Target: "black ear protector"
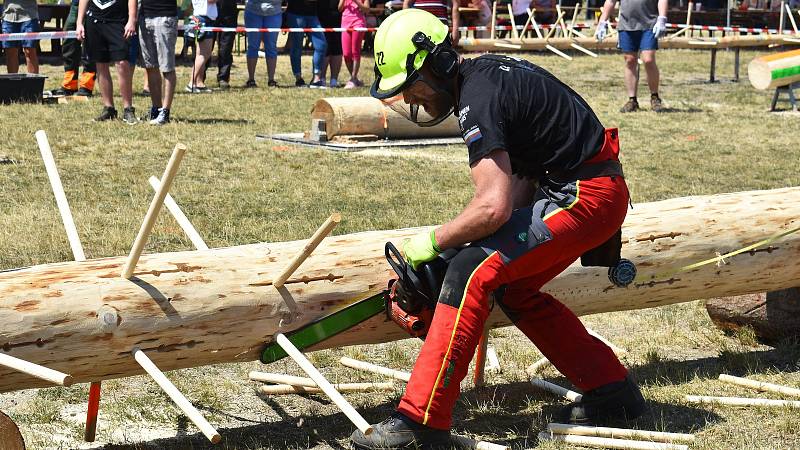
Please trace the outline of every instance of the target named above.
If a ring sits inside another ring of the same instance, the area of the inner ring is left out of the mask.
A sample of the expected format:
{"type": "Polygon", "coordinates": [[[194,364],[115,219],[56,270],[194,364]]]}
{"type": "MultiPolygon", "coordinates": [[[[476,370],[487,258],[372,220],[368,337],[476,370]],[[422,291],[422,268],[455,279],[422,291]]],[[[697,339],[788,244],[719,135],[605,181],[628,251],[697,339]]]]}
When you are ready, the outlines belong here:
{"type": "Polygon", "coordinates": [[[443,42],[439,44],[434,44],[432,40],[426,35],[420,31],[413,35],[412,42],[417,49],[428,51],[431,64],[429,65],[434,73],[441,78],[452,79],[457,75],[458,69],[458,54],[454,51],[450,42],[450,38],[448,35],[443,42]]]}

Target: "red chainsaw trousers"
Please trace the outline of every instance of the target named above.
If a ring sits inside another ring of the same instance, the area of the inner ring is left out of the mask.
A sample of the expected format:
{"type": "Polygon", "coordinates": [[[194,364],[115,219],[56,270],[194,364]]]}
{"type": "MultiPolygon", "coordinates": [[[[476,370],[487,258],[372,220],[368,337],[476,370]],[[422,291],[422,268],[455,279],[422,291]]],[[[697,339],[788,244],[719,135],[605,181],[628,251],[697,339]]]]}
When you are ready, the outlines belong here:
{"type": "MultiPolygon", "coordinates": [[[[560,371],[579,389],[586,391],[626,378],[627,371],[609,347],[589,334],[576,315],[554,297],[541,291],[542,286],[564,270],[585,252],[604,243],[620,228],[627,210],[628,192],[623,177],[596,178],[551,186],[541,186],[531,207],[515,210],[509,222],[484,242],[461,250],[450,262],[434,317],[398,410],[419,423],[438,429],[450,429],[453,408],[460,392],[460,382],[466,375],[489,313],[491,294],[497,294],[498,302],[514,323],[560,371]]],[[[615,130],[607,130],[605,144],[600,153],[586,164],[617,158],[618,146],[615,130]]]]}

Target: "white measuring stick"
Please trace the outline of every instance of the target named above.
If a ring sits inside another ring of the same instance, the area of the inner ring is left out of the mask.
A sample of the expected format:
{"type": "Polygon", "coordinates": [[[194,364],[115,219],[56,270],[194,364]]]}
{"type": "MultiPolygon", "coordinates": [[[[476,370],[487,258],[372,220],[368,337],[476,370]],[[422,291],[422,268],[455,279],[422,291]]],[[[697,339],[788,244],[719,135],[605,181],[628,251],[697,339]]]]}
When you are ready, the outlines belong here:
{"type": "Polygon", "coordinates": [[[548,423],[548,431],[557,434],[563,434],[587,436],[630,439],[637,439],[668,443],[679,442],[691,443],[695,441],[695,436],[691,434],[660,432],[645,430],[584,426],[568,424],[552,423],[548,423]]]}
{"type": "Polygon", "coordinates": [[[410,379],[411,373],[392,369],[361,361],[346,357],[342,357],[339,362],[345,366],[361,370],[388,376],[403,381],[408,382],[410,379]]]}
{"type": "Polygon", "coordinates": [[[85,255],[76,229],[68,202],[64,192],[60,178],[45,131],[38,130],[35,135],[45,166],[47,173],[67,235],[72,252],[76,261],[85,261],[85,255]]]}
{"type": "Polygon", "coordinates": [[[571,401],[580,402],[582,398],[582,394],[570,390],[558,385],[548,382],[544,380],[535,378],[530,381],[534,386],[552,393],[563,397],[571,401]]]}
{"type": "Polygon", "coordinates": [[[177,389],[155,365],[143,351],[135,347],[132,353],[136,360],[140,365],[183,412],[200,430],[211,442],[215,444],[221,442],[221,436],[217,431],[202,415],[181,392],[177,389]]]}
{"type": "MultiPolygon", "coordinates": [[[[164,204],[179,224],[197,250],[208,250],[208,247],[195,228],[184,214],[171,195],[168,192],[165,197],[164,204]]],[[[157,192],[161,184],[158,178],[154,176],[151,176],[148,181],[153,189],[157,192]]]]}
{"type": "Polygon", "coordinates": [[[540,441],[559,441],[574,445],[604,448],[617,449],[648,450],[688,450],[688,446],[679,444],[671,444],[631,440],[571,435],[553,434],[546,432],[541,432],[537,435],[540,441]]]}
{"type": "Polygon", "coordinates": [[[288,338],[281,333],[276,333],[274,337],[276,341],[281,347],[306,373],[341,410],[364,435],[372,434],[373,428],[331,384],[297,348],[291,342],[288,338]]]}
{"type": "Polygon", "coordinates": [[[43,380],[45,380],[61,386],[70,386],[73,382],[72,376],[46,367],[8,355],[4,353],[0,353],[0,365],[7,367],[43,380]]]}
{"type": "Polygon", "coordinates": [[[748,398],[730,397],[696,396],[692,395],[687,395],[685,400],[691,403],[711,404],[715,404],[733,406],[750,406],[773,407],[782,408],[786,407],[800,409],[800,401],[775,400],[769,399],[748,398]]]}
{"type": "Polygon", "coordinates": [[[719,374],[719,380],[727,383],[752,388],[761,391],[768,391],[793,396],[800,396],[800,389],[790,387],[776,384],[761,382],[745,378],[737,377],[725,374],[719,374]]]}

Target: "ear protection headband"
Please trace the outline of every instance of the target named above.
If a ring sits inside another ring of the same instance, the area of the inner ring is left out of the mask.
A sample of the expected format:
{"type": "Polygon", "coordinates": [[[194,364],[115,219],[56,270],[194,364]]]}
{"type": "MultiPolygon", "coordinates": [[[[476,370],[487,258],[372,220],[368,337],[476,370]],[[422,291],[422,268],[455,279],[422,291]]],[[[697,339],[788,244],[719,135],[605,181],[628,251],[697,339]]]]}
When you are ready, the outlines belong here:
{"type": "Polygon", "coordinates": [[[424,33],[420,31],[413,35],[412,42],[418,50],[424,50],[428,52],[428,58],[430,58],[430,66],[434,74],[442,78],[451,79],[457,75],[458,69],[458,55],[453,49],[450,43],[450,38],[448,35],[443,42],[439,44],[434,44],[432,40],[424,33]]]}

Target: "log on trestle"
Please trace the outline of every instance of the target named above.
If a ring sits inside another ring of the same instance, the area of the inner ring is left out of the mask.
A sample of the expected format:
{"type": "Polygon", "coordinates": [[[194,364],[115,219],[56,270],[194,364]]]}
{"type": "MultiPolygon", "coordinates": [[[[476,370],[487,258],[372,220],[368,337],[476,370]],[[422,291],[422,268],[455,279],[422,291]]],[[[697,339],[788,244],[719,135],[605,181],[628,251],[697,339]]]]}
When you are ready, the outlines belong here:
{"type": "MultiPolygon", "coordinates": [[[[381,292],[392,273],[384,259],[384,242],[397,241],[429,228],[413,228],[327,237],[284,285],[296,301],[302,316],[281,329],[280,319],[287,310],[280,293],[272,284],[290,259],[304,248],[305,241],[255,244],[207,250],[142,255],[131,280],[118,276],[126,257],[101,258],[82,262],[55,263],[0,272],[0,352],[73,375],[75,383],[137,375],[144,372],[129,353],[139,346],[162,371],[227,362],[256,360],[263,345],[278,333],[287,333],[354,302],[381,292]]],[[[623,256],[638,264],[639,276],[629,288],[617,288],[608,281],[605,268],[585,268],[576,263],[544,287],[580,315],[651,307],[706,298],[771,291],[795,286],[800,278],[800,233],[792,233],[747,252],[682,272],[675,271],[688,265],[754,244],[774,235],[800,227],[800,187],[682,198],[638,205],[629,214],[623,229],[623,256]]],[[[384,342],[408,337],[398,327],[381,314],[320,344],[317,349],[384,342]]],[[[47,386],[45,381],[0,366],[0,392],[47,386]]],[[[497,307],[488,321],[491,327],[509,325],[508,320],[497,307]]]]}

